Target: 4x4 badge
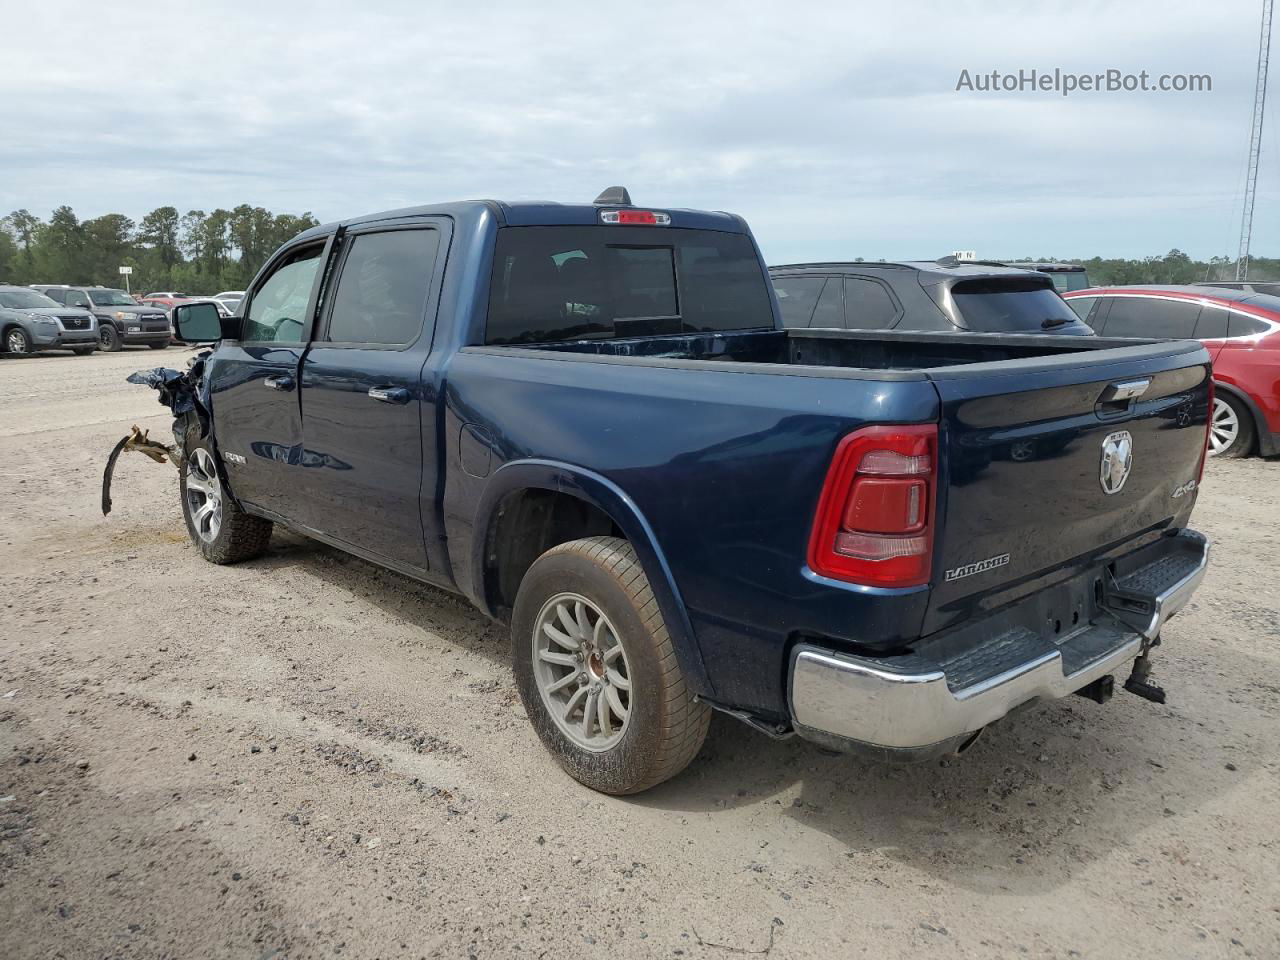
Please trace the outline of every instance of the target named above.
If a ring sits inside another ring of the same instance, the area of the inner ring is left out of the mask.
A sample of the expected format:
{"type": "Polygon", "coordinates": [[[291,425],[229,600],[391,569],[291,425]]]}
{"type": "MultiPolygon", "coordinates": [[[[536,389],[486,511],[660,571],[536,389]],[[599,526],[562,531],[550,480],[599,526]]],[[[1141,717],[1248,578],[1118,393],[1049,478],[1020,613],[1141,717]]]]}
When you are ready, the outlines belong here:
{"type": "Polygon", "coordinates": [[[1105,494],[1112,495],[1118,493],[1123,487],[1131,470],[1133,455],[1133,443],[1131,435],[1128,431],[1118,431],[1110,434],[1103,440],[1102,447],[1100,473],[1100,482],[1105,494]]]}

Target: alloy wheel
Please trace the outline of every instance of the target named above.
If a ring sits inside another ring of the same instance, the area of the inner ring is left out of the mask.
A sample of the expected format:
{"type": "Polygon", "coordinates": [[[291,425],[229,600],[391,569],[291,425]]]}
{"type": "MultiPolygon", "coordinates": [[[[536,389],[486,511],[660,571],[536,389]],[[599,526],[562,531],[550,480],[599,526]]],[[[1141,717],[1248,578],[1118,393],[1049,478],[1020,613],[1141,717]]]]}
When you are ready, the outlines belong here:
{"type": "Polygon", "coordinates": [[[1238,438],[1240,430],[1240,424],[1238,416],[1233,408],[1221,398],[1215,397],[1210,428],[1210,455],[1217,455],[1229,448],[1238,438]]]}
{"type": "Polygon", "coordinates": [[[618,634],[604,612],[591,601],[577,593],[559,593],[545,602],[535,622],[532,640],[534,679],[548,712],[561,731],[578,746],[598,753],[616,745],[627,729],[632,705],[631,674],[626,653],[618,634]]]}
{"type": "Polygon", "coordinates": [[[211,542],[217,538],[221,527],[223,508],[223,494],[215,465],[209,452],[204,449],[196,449],[188,461],[185,496],[193,527],[202,541],[211,542]]]}

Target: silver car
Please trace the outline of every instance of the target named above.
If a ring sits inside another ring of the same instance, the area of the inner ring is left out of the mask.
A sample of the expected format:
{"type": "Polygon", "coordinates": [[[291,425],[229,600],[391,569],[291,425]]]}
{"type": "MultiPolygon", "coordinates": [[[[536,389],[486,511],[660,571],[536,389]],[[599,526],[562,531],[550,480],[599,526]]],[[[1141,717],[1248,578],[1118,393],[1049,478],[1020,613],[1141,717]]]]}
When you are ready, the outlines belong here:
{"type": "Polygon", "coordinates": [[[96,318],[89,310],[64,306],[28,287],[0,286],[0,349],[9,354],[28,355],[42,350],[69,349],[78,354],[92,353],[97,349],[98,335],[96,318]]]}

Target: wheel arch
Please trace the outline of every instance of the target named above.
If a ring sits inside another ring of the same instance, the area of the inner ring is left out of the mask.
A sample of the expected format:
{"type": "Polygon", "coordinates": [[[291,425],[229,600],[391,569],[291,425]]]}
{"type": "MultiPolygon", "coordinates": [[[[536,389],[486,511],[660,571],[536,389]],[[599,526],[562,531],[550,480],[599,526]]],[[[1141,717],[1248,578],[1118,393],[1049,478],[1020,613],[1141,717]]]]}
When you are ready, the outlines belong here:
{"type": "Polygon", "coordinates": [[[518,583],[537,556],[554,546],[580,537],[611,533],[627,540],[632,546],[653,590],[687,681],[697,693],[709,696],[713,693],[682,597],[666,558],[649,523],[629,495],[609,479],[584,468],[554,461],[529,459],[503,464],[486,486],[475,515],[470,562],[474,602],[490,617],[507,622],[518,583]]]}

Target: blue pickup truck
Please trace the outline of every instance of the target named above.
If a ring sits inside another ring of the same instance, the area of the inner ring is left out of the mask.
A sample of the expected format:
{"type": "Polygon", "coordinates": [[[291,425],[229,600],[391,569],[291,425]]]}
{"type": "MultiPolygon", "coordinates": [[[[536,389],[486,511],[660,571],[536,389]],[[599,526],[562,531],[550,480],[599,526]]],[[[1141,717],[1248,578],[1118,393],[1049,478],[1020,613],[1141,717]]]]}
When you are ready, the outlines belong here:
{"type": "Polygon", "coordinates": [[[511,629],[514,671],[526,711],[546,747],[575,779],[609,794],[640,792],[680,772],[700,750],[713,709],[731,714],[770,736],[801,735],[824,745],[890,759],[921,759],[967,748],[987,726],[1027,701],[1078,693],[1104,703],[1123,668],[1129,691],[1163,701],[1147,671],[1164,622],[1183,606],[1203,578],[1209,546],[1187,526],[1203,464],[1211,389],[1209,357],[1198,343],[1016,335],[783,329],[765,265],[744,220],[726,213],[636,207],[619,187],[590,204],[461,202],[399,210],[312,228],[279,249],[254,280],[237,317],[221,318],[210,304],[178,305],[174,324],[186,343],[214,343],[163,396],[192,398],[175,424],[183,510],[192,541],[215,564],[261,555],[275,523],[466,598],[511,629]]]}

